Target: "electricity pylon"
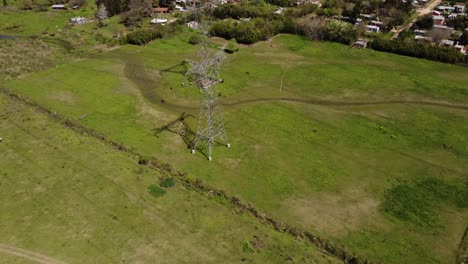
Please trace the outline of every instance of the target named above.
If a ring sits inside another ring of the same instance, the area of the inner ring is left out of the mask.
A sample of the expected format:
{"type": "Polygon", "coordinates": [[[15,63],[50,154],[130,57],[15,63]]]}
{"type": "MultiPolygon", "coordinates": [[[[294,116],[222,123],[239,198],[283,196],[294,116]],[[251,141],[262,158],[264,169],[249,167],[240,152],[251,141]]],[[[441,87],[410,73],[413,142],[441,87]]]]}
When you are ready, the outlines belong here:
{"type": "Polygon", "coordinates": [[[222,111],[219,102],[218,84],[222,82],[220,73],[220,69],[222,62],[225,58],[225,54],[224,50],[226,46],[217,51],[208,47],[207,34],[205,31],[204,33],[201,47],[198,53],[198,61],[187,60],[190,67],[185,75],[186,81],[189,80],[199,88],[201,95],[201,102],[198,120],[198,126],[195,138],[191,147],[191,152],[194,153],[197,148],[207,147],[208,160],[212,161],[212,148],[215,143],[220,143],[224,144],[228,147],[230,147],[226,137],[222,115],[222,111]]]}

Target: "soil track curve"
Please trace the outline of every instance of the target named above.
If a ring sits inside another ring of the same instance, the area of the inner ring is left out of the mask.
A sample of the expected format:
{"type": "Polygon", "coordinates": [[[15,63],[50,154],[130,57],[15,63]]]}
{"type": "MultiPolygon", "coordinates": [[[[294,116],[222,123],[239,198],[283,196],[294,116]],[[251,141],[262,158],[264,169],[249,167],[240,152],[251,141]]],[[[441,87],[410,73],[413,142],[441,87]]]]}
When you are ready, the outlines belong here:
{"type": "Polygon", "coordinates": [[[67,263],[52,258],[35,252],[31,251],[0,243],[0,252],[2,252],[24,258],[38,263],[49,264],[65,264],[67,263]]]}

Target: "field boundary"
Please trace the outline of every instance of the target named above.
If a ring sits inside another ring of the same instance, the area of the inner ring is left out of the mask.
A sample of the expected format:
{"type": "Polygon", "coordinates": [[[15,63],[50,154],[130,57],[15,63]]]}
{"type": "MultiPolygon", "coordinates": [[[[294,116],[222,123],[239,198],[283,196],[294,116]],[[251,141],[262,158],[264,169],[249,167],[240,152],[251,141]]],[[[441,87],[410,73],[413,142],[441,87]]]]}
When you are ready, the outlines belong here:
{"type": "Polygon", "coordinates": [[[458,249],[456,261],[456,264],[463,264],[468,263],[468,225],[465,229],[464,233],[460,242],[458,249]]]}
{"type": "Polygon", "coordinates": [[[180,183],[186,187],[204,195],[219,197],[236,208],[237,212],[247,214],[263,224],[271,227],[277,231],[287,234],[295,238],[306,242],[347,263],[362,264],[378,263],[350,251],[341,245],[337,245],[312,233],[279,221],[273,218],[253,207],[250,203],[246,203],[242,201],[237,197],[228,194],[223,190],[208,185],[199,179],[190,176],[185,172],[175,170],[171,164],[159,161],[156,157],[146,158],[134,150],[109,139],[104,135],[91,128],[82,125],[73,120],[47,108],[21,95],[15,93],[4,87],[0,87],[0,93],[13,100],[28,106],[41,113],[45,114],[51,119],[80,134],[98,139],[105,144],[119,151],[127,153],[141,165],[147,166],[165,175],[175,177],[180,183]]]}

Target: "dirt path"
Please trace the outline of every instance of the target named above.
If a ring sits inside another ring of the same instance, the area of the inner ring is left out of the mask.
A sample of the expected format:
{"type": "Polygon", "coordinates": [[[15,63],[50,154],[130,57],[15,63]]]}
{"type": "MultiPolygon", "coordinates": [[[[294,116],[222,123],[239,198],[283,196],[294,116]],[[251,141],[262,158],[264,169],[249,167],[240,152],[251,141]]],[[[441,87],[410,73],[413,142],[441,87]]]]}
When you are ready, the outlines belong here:
{"type": "Polygon", "coordinates": [[[436,6],[440,4],[442,0],[435,0],[433,1],[421,9],[418,9],[417,12],[417,16],[407,24],[394,31],[393,30],[394,34],[392,38],[394,39],[398,38],[399,34],[403,31],[409,29],[417,20],[420,17],[430,13],[436,6]]]}
{"type": "Polygon", "coordinates": [[[335,101],[331,100],[311,99],[289,98],[258,98],[256,99],[251,99],[228,103],[223,103],[223,105],[228,106],[235,106],[259,102],[292,102],[308,104],[316,105],[333,106],[361,106],[384,105],[392,105],[399,104],[435,106],[455,109],[464,110],[468,110],[468,105],[448,103],[449,102],[422,100],[403,100],[397,99],[377,101],[335,101]]]}
{"type": "Polygon", "coordinates": [[[38,263],[49,264],[66,264],[66,262],[64,262],[51,258],[47,256],[30,251],[15,247],[3,244],[0,243],[0,252],[3,252],[12,255],[18,256],[38,263]]]}

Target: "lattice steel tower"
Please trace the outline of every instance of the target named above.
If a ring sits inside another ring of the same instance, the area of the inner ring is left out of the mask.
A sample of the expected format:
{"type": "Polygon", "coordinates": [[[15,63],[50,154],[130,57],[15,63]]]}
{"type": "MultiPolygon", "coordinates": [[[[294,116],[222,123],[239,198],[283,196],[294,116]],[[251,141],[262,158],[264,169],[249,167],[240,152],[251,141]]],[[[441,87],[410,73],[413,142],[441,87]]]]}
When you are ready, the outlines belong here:
{"type": "Polygon", "coordinates": [[[214,144],[220,143],[230,147],[225,134],[222,112],[219,102],[218,84],[222,82],[220,71],[221,65],[225,57],[224,46],[218,51],[208,47],[208,42],[206,38],[206,33],[204,33],[202,44],[198,54],[198,61],[187,60],[190,67],[185,75],[186,81],[190,81],[199,88],[201,95],[201,102],[198,120],[198,126],[196,135],[191,147],[191,152],[194,153],[196,149],[207,148],[208,160],[212,161],[212,149],[214,144]]]}

